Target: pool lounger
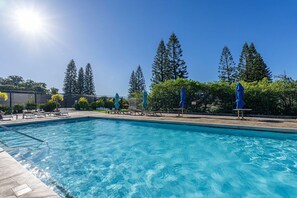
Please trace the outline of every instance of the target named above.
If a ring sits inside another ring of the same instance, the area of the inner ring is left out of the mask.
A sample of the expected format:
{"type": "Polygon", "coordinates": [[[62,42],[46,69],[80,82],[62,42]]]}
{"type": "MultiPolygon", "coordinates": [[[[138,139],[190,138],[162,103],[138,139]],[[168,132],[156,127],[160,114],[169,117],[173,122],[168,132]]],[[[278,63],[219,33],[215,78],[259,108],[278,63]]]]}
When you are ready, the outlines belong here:
{"type": "Polygon", "coordinates": [[[12,114],[10,115],[2,115],[2,118],[0,118],[1,121],[12,120],[13,119],[13,115],[12,114]]]}
{"type": "Polygon", "coordinates": [[[51,115],[54,116],[64,116],[69,117],[69,113],[67,112],[52,112],[51,115]]]}

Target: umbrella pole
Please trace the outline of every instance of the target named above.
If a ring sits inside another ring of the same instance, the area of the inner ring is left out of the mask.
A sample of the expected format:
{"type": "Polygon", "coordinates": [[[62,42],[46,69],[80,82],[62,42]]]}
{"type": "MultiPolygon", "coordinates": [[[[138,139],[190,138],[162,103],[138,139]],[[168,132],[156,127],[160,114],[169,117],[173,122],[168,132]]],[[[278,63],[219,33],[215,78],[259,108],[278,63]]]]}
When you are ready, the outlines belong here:
{"type": "Polygon", "coordinates": [[[182,105],[182,116],[183,118],[183,113],[184,105],[182,105]]]}

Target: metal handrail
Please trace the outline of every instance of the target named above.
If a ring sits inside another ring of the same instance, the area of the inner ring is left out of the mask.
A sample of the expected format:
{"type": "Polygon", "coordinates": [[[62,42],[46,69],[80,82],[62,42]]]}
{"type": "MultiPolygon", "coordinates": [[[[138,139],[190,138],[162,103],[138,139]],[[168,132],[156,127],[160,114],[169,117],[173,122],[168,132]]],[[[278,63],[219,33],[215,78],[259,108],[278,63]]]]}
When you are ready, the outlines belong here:
{"type": "Polygon", "coordinates": [[[18,131],[5,126],[0,126],[2,128],[6,130],[12,131],[22,135],[30,138],[43,143],[43,142],[47,142],[45,141],[40,139],[29,135],[18,131]]]}

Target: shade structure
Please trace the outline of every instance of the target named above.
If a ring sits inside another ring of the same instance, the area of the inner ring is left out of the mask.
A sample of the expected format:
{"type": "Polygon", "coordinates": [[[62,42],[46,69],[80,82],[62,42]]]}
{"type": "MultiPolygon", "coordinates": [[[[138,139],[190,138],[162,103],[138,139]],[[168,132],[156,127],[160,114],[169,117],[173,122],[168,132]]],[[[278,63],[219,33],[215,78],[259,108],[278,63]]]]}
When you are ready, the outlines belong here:
{"type": "Polygon", "coordinates": [[[120,109],[119,108],[119,97],[118,92],[117,94],[116,92],[114,105],[116,110],[120,109]]]}
{"type": "Polygon", "coordinates": [[[244,89],[243,87],[239,82],[236,86],[236,109],[243,109],[245,107],[244,96],[244,89]]]}
{"type": "Polygon", "coordinates": [[[185,89],[183,86],[180,91],[180,102],[179,107],[182,108],[186,108],[186,94],[185,89]]]}
{"type": "Polygon", "coordinates": [[[146,109],[148,104],[147,103],[147,97],[148,95],[146,91],[144,91],[143,94],[143,109],[146,109]]]}

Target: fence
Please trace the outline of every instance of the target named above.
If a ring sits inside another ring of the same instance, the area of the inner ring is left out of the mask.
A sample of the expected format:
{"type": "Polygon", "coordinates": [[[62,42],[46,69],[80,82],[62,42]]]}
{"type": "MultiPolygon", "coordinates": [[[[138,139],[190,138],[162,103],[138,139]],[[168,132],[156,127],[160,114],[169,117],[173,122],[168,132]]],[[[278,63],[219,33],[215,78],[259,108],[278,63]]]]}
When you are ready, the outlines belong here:
{"type": "Polygon", "coordinates": [[[4,91],[6,92],[8,96],[8,100],[5,101],[1,100],[0,104],[3,106],[7,106],[11,108],[15,105],[17,104],[20,105],[25,105],[28,101],[33,102],[37,104],[41,104],[46,102],[46,101],[50,99],[51,96],[43,93],[34,92],[18,91],[4,91]]]}
{"type": "MultiPolygon", "coordinates": [[[[5,106],[12,108],[15,105],[21,105],[25,106],[27,102],[33,102],[37,104],[38,105],[45,103],[52,98],[50,94],[28,91],[2,91],[8,94],[8,100],[5,101],[0,99],[0,105],[5,106]]],[[[80,95],[64,95],[64,101],[61,102],[61,107],[66,108],[71,108],[78,101],[80,97],[84,97],[87,98],[90,103],[96,101],[100,96],[80,95]]]]}

